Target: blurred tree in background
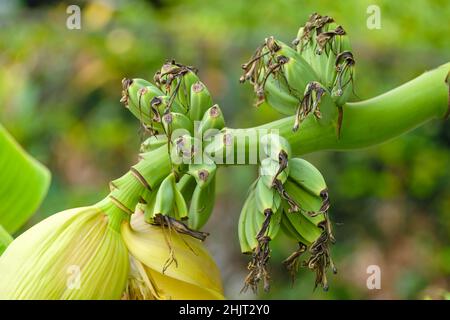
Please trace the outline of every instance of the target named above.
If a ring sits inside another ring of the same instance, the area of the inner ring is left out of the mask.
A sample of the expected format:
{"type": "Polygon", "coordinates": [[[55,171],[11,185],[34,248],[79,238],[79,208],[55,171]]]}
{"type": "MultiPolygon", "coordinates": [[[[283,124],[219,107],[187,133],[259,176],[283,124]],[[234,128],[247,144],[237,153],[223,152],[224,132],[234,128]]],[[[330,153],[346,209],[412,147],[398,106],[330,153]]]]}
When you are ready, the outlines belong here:
{"type": "MultiPolygon", "coordinates": [[[[49,167],[54,176],[48,197],[29,225],[59,210],[93,203],[107,193],[108,182],[126,171],[137,159],[137,152],[143,135],[136,120],[119,102],[121,94],[121,78],[136,77],[152,79],[154,73],[165,60],[173,58],[200,69],[200,75],[225,113],[229,127],[244,127],[271,121],[281,116],[266,108],[255,109],[251,87],[239,85],[240,66],[266,36],[272,35],[289,43],[312,12],[330,15],[348,31],[353,44],[357,71],[356,94],[362,99],[381,93],[449,60],[450,4],[447,0],[384,1],[380,0],[320,1],[174,1],[35,1],[0,1],[0,121],[30,153],[49,167]],[[81,7],[81,30],[66,29],[67,6],[76,3],[81,7]],[[381,29],[367,29],[367,7],[373,4],[381,7],[381,29]]],[[[274,245],[278,247],[271,264],[273,284],[271,292],[259,297],[284,299],[389,298],[440,298],[450,286],[450,126],[441,120],[436,120],[391,142],[365,150],[342,153],[322,152],[306,156],[325,174],[332,198],[332,215],[338,242],[332,249],[339,271],[338,276],[330,276],[330,292],[313,291],[313,273],[301,271],[293,288],[281,262],[292,250],[286,239],[277,239],[274,245]],[[378,265],[381,269],[381,290],[369,290],[366,286],[368,265],[378,265]]],[[[230,167],[219,171],[219,195],[213,217],[204,229],[213,234],[206,242],[222,270],[228,298],[258,298],[250,294],[239,294],[246,271],[247,257],[240,254],[237,237],[237,221],[247,188],[256,175],[256,168],[230,167]]]]}

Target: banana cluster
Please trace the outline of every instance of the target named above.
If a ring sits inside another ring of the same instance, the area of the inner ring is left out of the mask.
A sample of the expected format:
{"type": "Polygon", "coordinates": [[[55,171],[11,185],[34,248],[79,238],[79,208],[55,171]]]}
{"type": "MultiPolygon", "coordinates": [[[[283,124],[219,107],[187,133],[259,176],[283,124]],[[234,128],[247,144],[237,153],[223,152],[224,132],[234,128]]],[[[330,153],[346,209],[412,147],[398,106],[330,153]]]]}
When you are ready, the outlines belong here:
{"type": "Polygon", "coordinates": [[[132,114],[140,120],[145,129],[150,132],[152,139],[164,144],[164,138],[152,138],[160,135],[165,136],[171,141],[173,131],[181,129],[192,137],[195,132],[194,127],[197,120],[203,132],[212,128],[221,129],[224,125],[223,115],[218,105],[213,105],[211,96],[206,86],[199,78],[195,68],[182,65],[172,60],[164,64],[154,77],[154,84],[143,79],[125,79],[121,82],[123,88],[121,102],[130,110],[132,114]]]}
{"type": "MultiPolygon", "coordinates": [[[[225,122],[221,109],[217,104],[213,104],[212,98],[205,84],[197,77],[197,69],[170,61],[164,64],[154,77],[154,84],[142,79],[123,80],[123,95],[121,100],[130,111],[139,119],[150,135],[141,145],[141,158],[153,157],[155,152],[168,152],[171,162],[171,172],[154,188],[145,192],[136,210],[144,213],[144,219],[147,223],[159,226],[169,234],[173,231],[203,240],[207,237],[208,233],[199,231],[209,219],[214,207],[216,182],[215,176],[217,168],[214,162],[209,159],[203,159],[201,152],[202,143],[199,139],[225,127],[225,122]]],[[[171,255],[166,264],[165,269],[175,260],[170,238],[168,242],[171,255]]]]}
{"type": "Polygon", "coordinates": [[[297,37],[293,42],[293,47],[271,37],[265,39],[264,43],[257,49],[249,61],[242,65],[244,72],[240,79],[241,82],[249,82],[253,85],[257,98],[257,105],[265,103],[281,113],[287,115],[297,115],[293,128],[295,132],[301,124],[311,113],[317,120],[323,118],[319,107],[324,103],[333,105],[338,108],[337,132],[339,136],[343,113],[342,106],[349,98],[353,91],[354,67],[355,63],[347,35],[342,26],[336,24],[331,17],[319,15],[315,13],[309,19],[305,25],[299,29],[297,37]],[[324,102],[323,96],[331,97],[324,102]]]}
{"type": "Polygon", "coordinates": [[[318,169],[305,160],[298,158],[291,158],[291,152],[288,142],[281,137],[273,134],[269,134],[261,139],[262,145],[265,156],[260,162],[259,177],[251,186],[239,218],[238,233],[241,251],[252,256],[248,266],[249,271],[243,290],[251,289],[257,291],[259,281],[263,282],[264,289],[268,291],[270,278],[268,270],[268,263],[270,256],[269,244],[281,231],[297,242],[299,247],[284,263],[294,278],[301,260],[298,258],[304,253],[308,253],[309,257],[303,262],[304,266],[316,272],[316,286],[321,285],[326,291],[328,287],[326,271],[329,267],[336,270],[330,256],[329,243],[334,243],[328,211],[330,205],[327,187],[324,178],[318,169]]]}

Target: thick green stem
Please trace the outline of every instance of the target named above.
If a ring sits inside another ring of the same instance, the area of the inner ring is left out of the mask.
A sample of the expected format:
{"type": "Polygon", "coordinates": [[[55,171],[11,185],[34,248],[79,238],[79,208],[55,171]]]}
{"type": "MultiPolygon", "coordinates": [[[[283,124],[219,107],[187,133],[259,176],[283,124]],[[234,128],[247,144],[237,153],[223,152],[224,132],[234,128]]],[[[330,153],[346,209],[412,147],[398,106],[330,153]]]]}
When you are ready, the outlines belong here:
{"type": "Polygon", "coordinates": [[[368,147],[387,141],[413,129],[434,118],[442,118],[449,109],[449,88],[446,80],[450,71],[450,63],[447,63],[412,80],[386,93],[370,99],[354,103],[348,103],[343,106],[343,119],[340,139],[337,138],[336,131],[334,127],[321,124],[310,116],[312,121],[304,124],[299,132],[292,132],[291,128],[294,122],[293,116],[267,125],[262,127],[278,128],[280,132],[291,144],[292,149],[295,154],[304,154],[321,150],[344,150],[368,147]]]}
{"type": "MultiPolygon", "coordinates": [[[[389,140],[409,131],[434,118],[443,118],[449,109],[449,88],[446,80],[450,71],[450,62],[433,70],[429,71],[410,81],[386,93],[370,99],[353,103],[348,103],[343,106],[343,119],[340,139],[336,133],[337,111],[330,121],[324,120],[316,120],[313,116],[309,116],[302,124],[298,132],[293,132],[294,116],[288,117],[257,127],[244,130],[238,129],[231,129],[226,132],[236,137],[261,135],[261,129],[278,130],[279,134],[288,140],[295,155],[300,155],[323,150],[345,150],[369,147],[389,140]]],[[[258,149],[259,139],[236,139],[235,151],[246,149],[246,153],[258,149]]]]}

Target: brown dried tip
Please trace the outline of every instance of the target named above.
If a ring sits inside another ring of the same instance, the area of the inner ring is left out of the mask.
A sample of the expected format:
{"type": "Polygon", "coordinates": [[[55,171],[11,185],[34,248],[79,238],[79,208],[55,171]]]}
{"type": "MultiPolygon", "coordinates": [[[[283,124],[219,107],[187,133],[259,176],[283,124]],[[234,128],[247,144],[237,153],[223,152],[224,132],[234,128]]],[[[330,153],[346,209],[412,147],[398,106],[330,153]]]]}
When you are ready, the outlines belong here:
{"type": "Polygon", "coordinates": [[[322,229],[322,235],[310,246],[309,251],[310,255],[309,259],[303,262],[303,265],[311,270],[315,271],[316,275],[315,286],[321,285],[324,291],[328,291],[328,283],[326,275],[326,271],[330,266],[334,274],[337,270],[331,258],[329,248],[329,242],[333,239],[331,234],[329,233],[328,218],[326,220],[320,223],[318,227],[322,229]]]}
{"type": "Polygon", "coordinates": [[[209,172],[207,170],[203,169],[201,169],[198,174],[200,179],[200,180],[205,181],[207,180],[209,176],[209,172]]]}
{"type": "Polygon", "coordinates": [[[317,54],[321,54],[324,49],[325,49],[327,44],[331,42],[336,36],[342,36],[346,34],[346,33],[342,26],[337,26],[336,29],[325,32],[319,33],[316,38],[318,45],[317,54]]]}
{"type": "Polygon", "coordinates": [[[311,113],[318,119],[321,119],[320,106],[321,98],[326,92],[324,88],[317,82],[314,81],[307,84],[304,95],[297,109],[293,129],[294,132],[297,131],[300,125],[307,116],[311,113]]]}
{"type": "Polygon", "coordinates": [[[173,119],[173,117],[171,113],[168,113],[164,115],[163,118],[165,122],[169,124],[172,123],[173,119]]]}
{"type": "Polygon", "coordinates": [[[295,283],[296,277],[300,263],[300,258],[303,253],[307,251],[307,246],[300,242],[298,243],[299,247],[299,248],[293,252],[290,256],[283,261],[283,263],[287,269],[290,275],[292,285],[295,283]]]}
{"type": "Polygon", "coordinates": [[[256,106],[259,106],[264,100],[264,90],[265,84],[271,74],[275,77],[279,74],[282,75],[282,68],[283,64],[287,63],[289,59],[287,57],[277,54],[281,47],[272,36],[265,39],[264,43],[258,47],[248,62],[241,65],[245,73],[238,79],[242,83],[248,81],[252,84],[257,97],[256,106]]]}
{"type": "Polygon", "coordinates": [[[285,200],[289,205],[290,206],[289,211],[292,212],[298,212],[300,209],[299,205],[296,202],[286,191],[284,188],[283,183],[278,179],[274,179],[272,183],[273,186],[277,191],[280,194],[281,198],[285,200]]]}
{"type": "Polygon", "coordinates": [[[303,28],[303,34],[301,38],[298,42],[300,43],[301,41],[301,50],[303,50],[304,46],[311,40],[314,35],[314,31],[316,35],[318,35],[322,33],[322,31],[323,27],[327,24],[334,22],[334,19],[328,16],[322,16],[316,13],[312,13],[314,14],[311,14],[308,20],[305,24],[303,28]]]}
{"type": "Polygon", "coordinates": [[[210,233],[195,230],[191,229],[184,223],[169,216],[157,214],[154,218],[152,224],[157,225],[164,227],[170,228],[175,231],[179,233],[188,235],[199,240],[204,241],[209,234],[210,233]]]}
{"type": "Polygon", "coordinates": [[[122,81],[122,96],[120,100],[121,104],[122,102],[127,109],[128,107],[128,99],[129,101],[128,89],[133,82],[133,80],[131,79],[123,78],[122,81]]]}
{"type": "Polygon", "coordinates": [[[216,118],[216,117],[220,116],[220,109],[218,105],[216,104],[212,106],[209,112],[209,114],[212,118],[216,118]]]}
{"type": "Polygon", "coordinates": [[[265,219],[261,227],[261,228],[257,234],[256,237],[258,243],[252,254],[252,258],[248,265],[249,274],[247,276],[244,283],[244,287],[242,288],[241,292],[245,292],[250,287],[254,293],[257,293],[258,285],[261,280],[263,281],[264,292],[268,292],[270,289],[270,275],[268,269],[268,262],[270,258],[270,249],[269,245],[271,238],[267,234],[271,218],[273,214],[272,209],[267,209],[264,211],[265,219]]]}
{"type": "Polygon", "coordinates": [[[258,244],[254,251],[252,255],[252,260],[249,262],[248,267],[249,273],[245,279],[244,285],[240,292],[246,292],[250,288],[256,295],[257,291],[259,282],[262,280],[263,282],[264,291],[268,292],[270,289],[270,275],[268,269],[268,261],[270,258],[270,252],[269,243],[271,239],[267,236],[264,236],[258,239],[258,244]]]}
{"type": "Polygon", "coordinates": [[[199,81],[195,83],[192,86],[192,88],[193,92],[198,93],[204,90],[204,85],[200,82],[199,81]]]}

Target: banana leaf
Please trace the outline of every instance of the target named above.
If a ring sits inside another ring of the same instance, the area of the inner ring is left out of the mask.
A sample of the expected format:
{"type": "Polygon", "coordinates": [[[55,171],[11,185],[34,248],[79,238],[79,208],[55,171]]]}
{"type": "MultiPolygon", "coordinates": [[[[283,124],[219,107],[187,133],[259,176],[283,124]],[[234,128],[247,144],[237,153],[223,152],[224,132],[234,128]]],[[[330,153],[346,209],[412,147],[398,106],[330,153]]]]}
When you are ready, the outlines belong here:
{"type": "Polygon", "coordinates": [[[2,231],[12,234],[18,230],[32,215],[36,211],[46,194],[50,183],[50,173],[48,169],[28,154],[22,148],[6,130],[0,124],[0,227],[2,227],[2,231]]]}

